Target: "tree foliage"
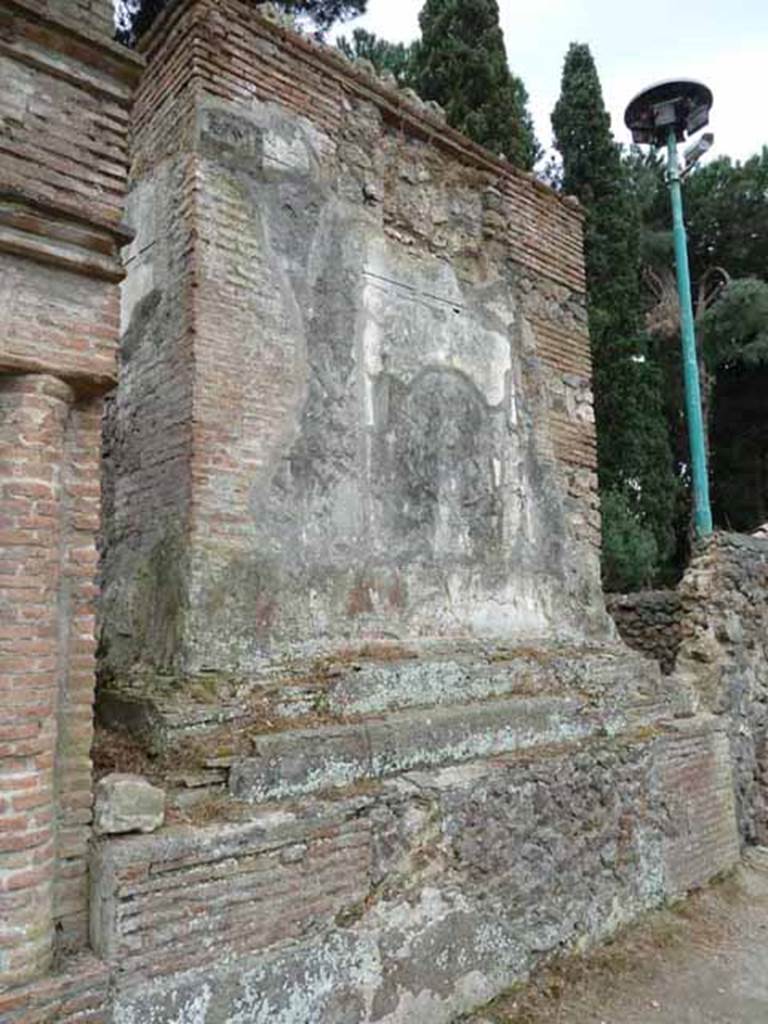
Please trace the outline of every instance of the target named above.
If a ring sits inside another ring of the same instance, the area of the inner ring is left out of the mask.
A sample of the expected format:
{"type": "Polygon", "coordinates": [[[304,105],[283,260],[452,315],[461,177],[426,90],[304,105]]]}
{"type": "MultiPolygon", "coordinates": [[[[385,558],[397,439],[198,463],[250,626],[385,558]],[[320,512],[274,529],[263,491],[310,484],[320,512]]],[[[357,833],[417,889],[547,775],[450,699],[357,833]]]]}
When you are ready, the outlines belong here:
{"type": "MultiPolygon", "coordinates": [[[[694,169],[684,182],[684,198],[694,304],[698,309],[697,333],[702,355],[702,391],[709,435],[711,489],[715,524],[729,528],[749,530],[768,519],[768,427],[764,413],[768,365],[768,148],[741,163],[722,156],[694,169]],[[732,281],[705,312],[705,283],[716,266],[731,276],[732,281]]],[[[675,271],[667,190],[664,180],[664,160],[659,155],[642,157],[634,153],[627,160],[641,204],[642,220],[641,244],[643,262],[671,279],[675,271]]],[[[663,368],[668,422],[678,462],[683,467],[688,459],[688,440],[684,415],[679,333],[658,342],[658,357],[663,368]]]]}
{"type": "Polygon", "coordinates": [[[716,371],[740,366],[749,368],[768,364],[768,283],[754,278],[732,280],[717,302],[704,313],[700,323],[701,341],[705,358],[710,369],[716,371]]]}
{"type": "Polygon", "coordinates": [[[436,101],[445,109],[448,122],[480,144],[505,157],[518,166],[531,170],[540,152],[527,106],[528,96],[522,81],[509,70],[496,0],[426,0],[419,17],[422,36],[414,54],[414,86],[423,98],[436,101]]]}
{"type": "Polygon", "coordinates": [[[633,180],[613,138],[594,61],[587,45],[572,44],[565,58],[560,97],[552,116],[555,144],[562,158],[562,186],[565,192],[577,195],[585,209],[585,256],[587,276],[587,300],[593,361],[593,382],[598,446],[598,469],[603,520],[603,573],[605,585],[613,589],[631,588],[661,575],[674,550],[674,521],[677,485],[663,408],[660,374],[652,359],[653,352],[643,332],[643,305],[640,276],[640,205],[633,180]]]}
{"type": "Polygon", "coordinates": [[[684,198],[689,241],[689,252],[693,277],[697,280],[710,265],[723,266],[733,278],[756,276],[768,281],[768,147],[764,146],[761,152],[742,163],[723,156],[694,170],[686,181],[684,198]]]}
{"type": "Polygon", "coordinates": [[[335,41],[338,48],[349,60],[362,59],[370,61],[379,73],[387,71],[391,72],[400,86],[410,85],[413,75],[414,52],[417,44],[391,43],[361,28],[355,28],[350,39],[342,35],[335,41]]]}
{"type": "MultiPolygon", "coordinates": [[[[319,35],[323,35],[332,25],[364,13],[367,5],[367,0],[277,0],[276,6],[287,12],[308,20],[319,35]]],[[[138,40],[150,27],[167,4],[169,0],[117,0],[116,18],[117,22],[117,38],[128,45],[134,45],[138,40]]],[[[250,0],[255,8],[260,5],[260,0],[250,0]]]]}
{"type": "Polygon", "coordinates": [[[653,533],[649,527],[639,520],[624,490],[609,490],[601,492],[601,508],[603,521],[602,540],[603,564],[603,587],[609,591],[629,591],[641,589],[651,584],[657,571],[658,557],[658,547],[653,533]]]}
{"type": "Polygon", "coordinates": [[[716,378],[712,406],[713,412],[710,430],[713,510],[715,521],[720,525],[733,530],[751,531],[768,521],[768,418],[766,414],[766,396],[768,392],[768,361],[756,366],[746,366],[742,363],[719,368],[716,378]]]}

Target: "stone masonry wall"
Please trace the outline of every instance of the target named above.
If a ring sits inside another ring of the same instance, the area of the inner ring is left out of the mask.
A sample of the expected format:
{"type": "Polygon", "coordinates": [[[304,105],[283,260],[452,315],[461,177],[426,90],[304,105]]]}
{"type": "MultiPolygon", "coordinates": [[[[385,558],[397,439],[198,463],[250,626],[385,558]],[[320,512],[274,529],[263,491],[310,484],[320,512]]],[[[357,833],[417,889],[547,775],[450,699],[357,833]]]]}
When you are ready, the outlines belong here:
{"type": "Polygon", "coordinates": [[[766,667],[768,615],[768,541],[737,534],[716,533],[696,550],[677,590],[606,596],[606,605],[625,643],[658,662],[665,673],[672,676],[670,684],[694,694],[700,709],[721,717],[729,732],[734,767],[740,832],[744,843],[765,842],[768,835],[768,678],[766,667]]]}
{"type": "Polygon", "coordinates": [[[440,1024],[491,999],[551,952],[582,948],[665,899],[674,899],[732,865],[738,855],[726,738],[707,727],[686,722],[665,734],[602,740],[578,749],[554,749],[401,776],[363,793],[281,812],[255,809],[249,822],[166,830],[157,836],[102,840],[93,865],[94,945],[113,968],[116,1022],[192,1020],[213,1024],[244,1019],[259,1024],[364,1022],[440,1024]]]}
{"type": "Polygon", "coordinates": [[[676,670],[683,681],[697,692],[701,708],[722,720],[729,734],[740,833],[744,843],[768,842],[768,540],[724,533],[715,535],[698,549],[678,589],[683,606],[682,639],[676,670]]]}
{"type": "Polygon", "coordinates": [[[216,785],[213,802],[173,803],[169,822],[154,835],[90,836],[98,438],[104,393],[114,386],[121,223],[127,104],[141,62],[110,43],[107,0],[0,0],[3,152],[0,203],[0,864],[0,1020],[9,1024],[181,1024],[299,1024],[440,1024],[498,994],[551,952],[584,948],[637,915],[733,866],[738,855],[736,809],[746,839],[765,834],[765,545],[721,536],[701,551],[681,589],[685,615],[679,674],[664,682],[657,668],[617,644],[599,596],[593,429],[578,211],[444,127],[438,116],[307,41],[258,18],[242,0],[181,0],[156,27],[138,106],[130,215],[137,227],[123,299],[122,385],[106,404],[105,676],[135,669],[139,650],[157,675],[250,668],[316,633],[335,642],[381,635],[388,641],[292,675],[283,663],[261,692],[198,683],[176,720],[184,755],[166,783],[216,785]],[[194,728],[215,718],[224,692],[246,726],[212,733],[214,757],[194,728]],[[390,642],[444,636],[444,647],[390,642]],[[703,714],[683,698],[696,689],[703,714]]]}
{"type": "Polygon", "coordinates": [[[130,218],[137,231],[125,289],[121,383],[108,418],[106,492],[112,513],[105,559],[105,674],[119,677],[138,671],[248,674],[278,659],[381,637],[610,635],[598,588],[598,517],[579,211],[447,128],[436,115],[346,64],[337,54],[262,20],[240,0],[215,5],[198,0],[173,5],[148,42],[149,69],[137,99],[130,218]]]}
{"type": "Polygon", "coordinates": [[[632,648],[658,661],[664,674],[669,674],[673,671],[681,639],[682,600],[675,590],[660,590],[621,594],[606,594],[606,607],[614,621],[623,640],[632,648]]]}
{"type": "Polygon", "coordinates": [[[91,764],[95,647],[95,539],[99,515],[98,459],[102,393],[114,383],[119,304],[117,283],[124,274],[117,255],[130,234],[120,223],[126,176],[128,100],[142,62],[110,42],[111,5],[105,0],[68,3],[38,0],[1,0],[0,15],[3,42],[0,57],[0,180],[0,623],[0,993],[0,1019],[17,1007],[46,1019],[69,1019],[67,991],[79,992],[94,979],[82,965],[55,981],[40,982],[56,954],[83,947],[87,939],[86,851],[91,817],[91,764]]]}

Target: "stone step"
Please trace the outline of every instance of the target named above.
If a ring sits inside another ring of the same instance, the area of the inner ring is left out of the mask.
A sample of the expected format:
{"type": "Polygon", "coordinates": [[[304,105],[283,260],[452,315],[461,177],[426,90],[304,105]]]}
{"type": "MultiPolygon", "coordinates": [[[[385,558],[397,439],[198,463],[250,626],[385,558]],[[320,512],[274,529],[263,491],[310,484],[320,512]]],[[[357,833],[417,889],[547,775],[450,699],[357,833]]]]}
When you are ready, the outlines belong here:
{"type": "Polygon", "coordinates": [[[387,661],[359,661],[335,670],[332,675],[303,686],[285,685],[273,693],[271,708],[276,719],[293,719],[319,710],[334,718],[362,717],[411,708],[441,706],[513,696],[531,696],[575,690],[597,692],[608,682],[614,688],[649,693],[658,690],[659,676],[655,665],[637,654],[613,648],[563,651],[545,648],[528,653],[493,651],[482,656],[462,655],[387,661]]]}
{"type": "Polygon", "coordinates": [[[443,650],[427,649],[410,657],[325,659],[320,665],[297,666],[234,685],[230,693],[208,692],[198,682],[169,694],[150,689],[134,691],[113,686],[99,694],[98,716],[105,725],[129,725],[156,752],[180,747],[192,740],[204,745],[210,737],[212,749],[223,731],[247,730],[249,734],[344,723],[410,709],[451,706],[480,701],[575,694],[601,701],[609,690],[615,701],[657,700],[663,688],[658,665],[623,647],[575,648],[554,645],[521,649],[455,647],[443,650]]]}
{"type": "Polygon", "coordinates": [[[253,737],[253,756],[234,758],[229,771],[228,789],[235,798],[256,803],[278,801],[334,788],[343,788],[409,771],[436,768],[535,748],[572,744],[592,737],[612,736],[640,726],[659,722],[666,709],[656,701],[597,701],[586,695],[524,697],[392,713],[383,718],[343,725],[294,730],[253,737]]]}

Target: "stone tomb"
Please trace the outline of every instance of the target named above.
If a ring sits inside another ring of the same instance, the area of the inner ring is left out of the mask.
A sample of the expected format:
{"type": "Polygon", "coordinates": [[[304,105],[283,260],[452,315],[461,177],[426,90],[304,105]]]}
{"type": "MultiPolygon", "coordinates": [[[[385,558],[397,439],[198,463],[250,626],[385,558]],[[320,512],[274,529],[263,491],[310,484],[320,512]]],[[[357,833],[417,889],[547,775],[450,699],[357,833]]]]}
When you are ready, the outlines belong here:
{"type": "Polygon", "coordinates": [[[695,718],[689,691],[663,682],[657,667],[620,644],[601,599],[594,440],[579,209],[446,127],[438,115],[315,44],[255,15],[242,0],[173,4],[147,41],[148,68],[135,102],[132,179],[119,387],[110,400],[105,427],[100,718],[140,739],[169,790],[168,822],[156,835],[99,838],[92,849],[91,939],[113,974],[115,1022],[268,1022],[272,1024],[443,1021],[492,997],[547,953],[594,941],[643,910],[730,865],[738,854],[727,739],[709,719],[695,718]]]}

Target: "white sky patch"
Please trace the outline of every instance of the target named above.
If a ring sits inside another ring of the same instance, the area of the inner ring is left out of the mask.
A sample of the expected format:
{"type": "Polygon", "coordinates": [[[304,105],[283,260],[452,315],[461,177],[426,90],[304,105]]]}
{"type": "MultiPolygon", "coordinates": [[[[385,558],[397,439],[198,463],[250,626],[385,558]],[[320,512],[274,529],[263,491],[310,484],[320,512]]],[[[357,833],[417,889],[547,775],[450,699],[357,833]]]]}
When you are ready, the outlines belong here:
{"type": "MultiPolygon", "coordinates": [[[[559,94],[563,58],[570,42],[587,42],[593,51],[617,141],[630,141],[623,124],[623,110],[630,99],[645,86],[668,77],[700,78],[713,90],[714,102],[710,125],[716,140],[709,156],[725,153],[736,159],[745,159],[768,143],[768,3],[764,0],[736,0],[731,4],[718,0],[648,0],[636,4],[612,0],[498,0],[511,69],[521,76],[530,95],[530,107],[539,139],[546,148],[551,144],[550,114],[559,94]]],[[[416,39],[421,0],[369,0],[368,14],[337,29],[347,35],[358,24],[393,42],[416,39]]]]}

